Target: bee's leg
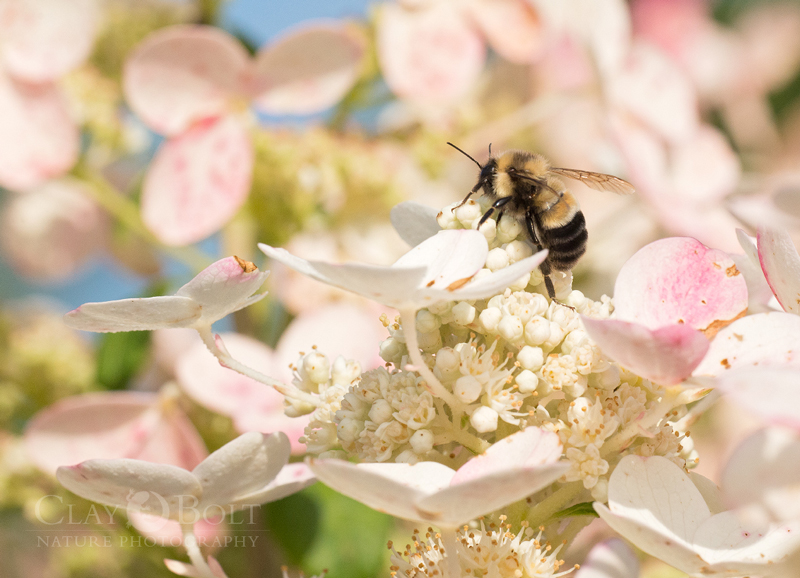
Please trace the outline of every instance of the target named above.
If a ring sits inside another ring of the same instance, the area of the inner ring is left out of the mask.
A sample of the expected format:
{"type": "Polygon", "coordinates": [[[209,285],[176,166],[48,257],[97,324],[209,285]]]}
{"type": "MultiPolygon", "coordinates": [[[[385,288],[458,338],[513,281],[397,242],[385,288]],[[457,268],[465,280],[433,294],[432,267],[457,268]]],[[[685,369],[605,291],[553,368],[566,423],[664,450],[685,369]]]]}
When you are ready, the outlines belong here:
{"type": "Polygon", "coordinates": [[[464,205],[468,201],[472,194],[476,193],[484,184],[482,181],[479,181],[460,203],[456,206],[450,211],[454,211],[464,205]]]}
{"type": "MultiPolygon", "coordinates": [[[[546,258],[539,267],[543,275],[545,285],[549,298],[554,302],[574,310],[571,306],[559,302],[556,298],[554,286],[551,277],[552,270],[549,262],[546,258]]],[[[533,242],[536,246],[537,252],[543,249],[536,232],[535,216],[529,212],[524,219],[528,234],[533,242]]]]}
{"type": "MultiPolygon", "coordinates": [[[[500,209],[508,203],[511,199],[511,197],[504,197],[497,200],[493,204],[486,212],[482,217],[478,224],[477,229],[479,229],[494,212],[496,209],[500,209]]],[[[499,221],[500,215],[502,215],[502,210],[499,215],[497,220],[499,221]]]]}

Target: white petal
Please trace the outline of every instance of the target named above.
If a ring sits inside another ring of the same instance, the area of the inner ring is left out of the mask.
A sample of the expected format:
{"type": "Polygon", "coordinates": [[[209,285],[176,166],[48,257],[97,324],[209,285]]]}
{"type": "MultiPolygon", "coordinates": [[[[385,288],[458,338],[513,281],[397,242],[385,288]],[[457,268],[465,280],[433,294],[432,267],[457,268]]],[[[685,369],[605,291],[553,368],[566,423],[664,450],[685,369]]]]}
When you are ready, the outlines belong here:
{"type": "Polygon", "coordinates": [[[176,327],[188,327],[201,318],[202,306],[191,298],[179,296],[161,296],[149,298],[123,299],[115,301],[87,303],[63,316],[65,323],[72,328],[96,332],[113,332],[147,330],[176,327]]]}
{"type": "Polygon", "coordinates": [[[698,490],[682,469],[667,459],[659,456],[644,458],[638,456],[630,455],[623,458],[615,469],[609,480],[608,501],[610,510],[615,514],[626,517],[665,535],[673,535],[676,541],[688,545],[697,529],[703,522],[710,518],[710,511],[698,490]]]}
{"type": "Polygon", "coordinates": [[[800,431],[800,370],[796,367],[764,367],[741,368],[722,373],[717,380],[718,388],[744,409],[757,415],[770,424],[783,425],[800,431]]]}
{"type": "Polygon", "coordinates": [[[547,258],[548,250],[543,250],[531,256],[516,262],[509,266],[494,272],[473,282],[468,283],[462,287],[450,292],[450,300],[470,300],[487,298],[500,293],[525,274],[536,268],[547,258]]]}
{"type": "Polygon", "coordinates": [[[268,271],[261,272],[257,268],[251,270],[252,264],[234,257],[227,257],[212,264],[176,292],[176,296],[180,296],[190,298],[202,307],[202,316],[193,326],[210,325],[214,322],[239,309],[245,304],[249,304],[265,295],[252,296],[263,284],[269,273],[268,271]]]}
{"type": "Polygon", "coordinates": [[[768,365],[782,365],[788,368],[800,368],[800,317],[792,314],[780,312],[772,312],[747,316],[722,329],[713,340],[705,358],[695,370],[694,375],[707,375],[718,376],[729,369],[768,365]]]}
{"type": "Polygon", "coordinates": [[[313,484],[317,481],[313,473],[307,465],[303,463],[294,463],[285,465],[276,478],[273,480],[261,490],[248,496],[248,503],[265,503],[275,501],[297,492],[313,484]]]}
{"type": "Polygon", "coordinates": [[[774,230],[760,227],[758,231],[758,253],[762,269],[769,285],[784,310],[791,313],[800,314],[800,256],[797,251],[788,232],[784,230],[774,230]]]}
{"type": "Polygon", "coordinates": [[[596,544],[589,553],[574,578],[639,578],[639,561],[635,554],[625,542],[616,538],[612,538],[596,544]]]}
{"type": "Polygon", "coordinates": [[[454,230],[450,231],[442,231],[424,241],[399,258],[392,267],[406,267],[427,266],[427,272],[421,287],[429,291],[452,290],[453,284],[459,284],[475,275],[485,264],[488,253],[488,245],[484,236],[480,232],[469,230],[454,230]]]}
{"type": "Polygon", "coordinates": [[[375,463],[353,464],[343,460],[329,459],[309,460],[309,466],[319,480],[335,490],[358,501],[376,510],[407,520],[422,522],[430,521],[422,517],[414,506],[421,499],[448,486],[455,472],[446,466],[433,462],[421,462],[414,465],[394,463],[375,463]]]}
{"type": "Polygon", "coordinates": [[[438,233],[441,229],[436,219],[438,213],[437,209],[412,201],[404,201],[392,208],[390,215],[392,225],[404,241],[413,247],[438,233]]]}
{"type": "Polygon", "coordinates": [[[77,465],[58,468],[56,475],[59,481],[65,488],[82,497],[96,502],[165,517],[176,518],[182,505],[192,502],[188,497],[199,498],[202,493],[202,489],[196,478],[190,472],[174,466],[129,459],[116,459],[112,460],[89,460],[77,465]]]}
{"type": "Polygon", "coordinates": [[[566,473],[570,466],[567,462],[533,467],[513,467],[472,478],[462,483],[454,483],[449,487],[417,501],[415,506],[419,516],[417,519],[447,527],[455,527],[518,501],[548,486],[566,473]]]}
{"type": "Polygon", "coordinates": [[[695,550],[711,565],[709,570],[726,571],[732,576],[740,576],[750,574],[764,574],[772,567],[786,560],[800,545],[800,522],[760,529],[744,528],[733,511],[727,511],[714,516],[703,524],[695,535],[695,550]]]}
{"type": "Polygon", "coordinates": [[[764,513],[762,518],[778,521],[800,520],[800,436],[797,432],[784,428],[772,427],[759,430],[742,442],[734,451],[721,474],[721,484],[725,497],[731,507],[755,509],[764,513]]]}
{"type": "Polygon", "coordinates": [[[198,507],[219,506],[223,508],[227,506],[240,507],[260,504],[257,499],[264,496],[264,487],[274,479],[288,461],[291,449],[289,441],[285,434],[279,432],[269,435],[256,432],[250,432],[240,436],[213,453],[192,471],[202,486],[202,501],[198,507]]]}

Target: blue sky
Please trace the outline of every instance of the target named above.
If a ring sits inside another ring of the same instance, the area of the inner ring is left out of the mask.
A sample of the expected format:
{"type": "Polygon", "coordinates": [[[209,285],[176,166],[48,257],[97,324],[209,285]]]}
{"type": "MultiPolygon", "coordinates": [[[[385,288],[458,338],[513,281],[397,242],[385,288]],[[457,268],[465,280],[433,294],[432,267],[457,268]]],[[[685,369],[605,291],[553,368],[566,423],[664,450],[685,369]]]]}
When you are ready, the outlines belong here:
{"type": "Polygon", "coordinates": [[[223,15],[223,25],[230,30],[242,32],[248,39],[259,45],[274,37],[287,28],[302,21],[317,18],[332,18],[357,17],[365,14],[367,7],[371,2],[364,0],[230,0],[225,7],[223,15]]]}

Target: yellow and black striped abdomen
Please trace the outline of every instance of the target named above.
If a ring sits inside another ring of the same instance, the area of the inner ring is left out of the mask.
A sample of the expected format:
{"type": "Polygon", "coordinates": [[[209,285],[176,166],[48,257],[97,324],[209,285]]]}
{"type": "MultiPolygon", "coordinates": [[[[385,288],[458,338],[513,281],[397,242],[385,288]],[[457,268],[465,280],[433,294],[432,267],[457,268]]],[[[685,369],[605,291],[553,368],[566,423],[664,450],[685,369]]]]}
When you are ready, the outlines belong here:
{"type": "Polygon", "coordinates": [[[585,252],[588,236],[584,217],[577,204],[568,192],[564,192],[564,196],[569,198],[555,205],[549,210],[539,215],[539,225],[543,246],[549,250],[547,261],[553,269],[564,271],[571,270],[585,252]]]}

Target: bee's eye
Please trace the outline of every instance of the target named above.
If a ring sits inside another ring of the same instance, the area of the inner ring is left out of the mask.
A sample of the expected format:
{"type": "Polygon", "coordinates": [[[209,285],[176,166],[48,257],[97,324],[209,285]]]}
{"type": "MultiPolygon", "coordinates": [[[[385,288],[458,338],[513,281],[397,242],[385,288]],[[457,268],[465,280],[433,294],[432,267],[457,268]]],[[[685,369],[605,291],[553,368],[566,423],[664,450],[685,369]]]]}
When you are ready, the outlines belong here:
{"type": "Polygon", "coordinates": [[[516,171],[515,167],[509,167],[507,170],[507,172],[511,173],[515,173],[516,171]]]}

